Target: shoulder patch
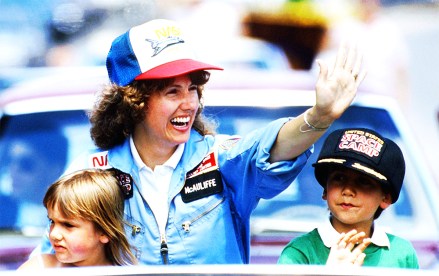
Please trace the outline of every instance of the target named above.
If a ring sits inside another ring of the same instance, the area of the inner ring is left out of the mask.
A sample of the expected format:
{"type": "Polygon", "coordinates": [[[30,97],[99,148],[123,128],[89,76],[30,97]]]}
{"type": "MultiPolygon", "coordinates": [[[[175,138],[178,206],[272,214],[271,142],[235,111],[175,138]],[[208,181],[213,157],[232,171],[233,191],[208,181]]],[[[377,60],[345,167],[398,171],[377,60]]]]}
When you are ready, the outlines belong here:
{"type": "Polygon", "coordinates": [[[225,150],[229,150],[235,146],[237,142],[242,138],[238,137],[234,137],[229,139],[228,139],[222,142],[219,146],[221,149],[225,150]]]}
{"type": "Polygon", "coordinates": [[[88,158],[89,167],[92,168],[108,169],[112,167],[108,165],[108,151],[102,151],[104,152],[93,153],[95,154],[90,154],[88,158]]]}
{"type": "Polygon", "coordinates": [[[133,187],[134,183],[133,179],[130,174],[126,173],[123,172],[115,168],[110,168],[108,170],[113,172],[123,193],[125,199],[129,199],[133,197],[133,187]]]}

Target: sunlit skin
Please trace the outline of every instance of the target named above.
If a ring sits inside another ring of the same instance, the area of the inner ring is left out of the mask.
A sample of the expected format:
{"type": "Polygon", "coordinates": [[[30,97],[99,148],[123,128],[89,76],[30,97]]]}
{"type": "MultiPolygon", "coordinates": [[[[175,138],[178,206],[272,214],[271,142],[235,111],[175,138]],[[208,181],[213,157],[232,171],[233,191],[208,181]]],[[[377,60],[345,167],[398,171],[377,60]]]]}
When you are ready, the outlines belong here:
{"type": "Polygon", "coordinates": [[[52,210],[48,210],[48,216],[50,220],[50,224],[49,239],[55,251],[55,255],[61,266],[95,266],[112,265],[105,255],[104,247],[109,241],[108,237],[98,230],[96,228],[93,223],[87,220],[76,218],[65,218],[59,211],[57,207],[52,210]]]}
{"type": "Polygon", "coordinates": [[[346,233],[353,229],[359,232],[364,232],[367,238],[371,236],[371,229],[374,219],[374,215],[378,207],[385,209],[391,205],[391,196],[383,192],[380,183],[365,175],[354,170],[343,168],[338,168],[330,173],[327,180],[326,191],[322,198],[327,200],[328,206],[332,215],[332,226],[340,233],[346,233]]]}
{"type": "Polygon", "coordinates": [[[192,83],[187,74],[176,78],[173,84],[163,90],[152,94],[148,101],[148,107],[146,108],[144,121],[136,126],[133,135],[134,142],[139,153],[145,164],[151,168],[158,164],[163,164],[174,152],[178,145],[187,142],[190,136],[190,131],[195,119],[196,113],[199,107],[199,99],[197,93],[197,86],[192,83]]]}

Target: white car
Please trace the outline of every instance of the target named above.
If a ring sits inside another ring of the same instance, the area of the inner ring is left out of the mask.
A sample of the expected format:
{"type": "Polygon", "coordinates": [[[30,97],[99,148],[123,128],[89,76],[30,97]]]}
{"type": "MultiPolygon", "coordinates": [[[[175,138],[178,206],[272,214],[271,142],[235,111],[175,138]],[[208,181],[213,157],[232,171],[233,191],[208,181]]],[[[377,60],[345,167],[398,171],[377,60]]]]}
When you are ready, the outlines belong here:
{"type": "MultiPolygon", "coordinates": [[[[14,269],[25,260],[30,252],[38,243],[47,223],[46,214],[41,202],[45,189],[80,152],[93,145],[89,135],[89,124],[86,112],[92,107],[96,93],[107,81],[105,68],[92,68],[48,69],[47,76],[28,81],[10,88],[0,94],[0,194],[2,205],[0,215],[0,270],[14,269]],[[35,152],[42,152],[49,160],[49,167],[43,168],[44,160],[28,151],[11,146],[14,137],[39,143],[35,152]],[[25,184],[26,180],[38,189],[25,188],[24,192],[13,183],[25,184]],[[21,166],[23,170],[14,177],[13,172],[21,166]],[[58,144],[65,145],[61,150],[52,150],[58,144]],[[31,197],[36,197],[33,206],[31,197]],[[48,177],[55,170],[55,175],[48,177]],[[24,207],[16,208],[23,203],[24,207]]],[[[329,131],[344,127],[366,127],[374,129],[397,142],[403,151],[407,165],[405,180],[399,201],[385,210],[377,222],[391,232],[411,241],[417,251],[421,268],[430,270],[439,266],[439,195],[438,186],[419,152],[419,147],[395,102],[391,99],[382,96],[368,95],[360,91],[351,107],[331,127],[329,131]]],[[[205,114],[220,121],[219,132],[244,135],[250,131],[278,117],[297,116],[315,102],[314,77],[307,72],[287,71],[278,72],[241,70],[230,72],[213,72],[204,94],[205,114]]],[[[251,264],[275,264],[284,246],[294,237],[315,228],[328,217],[325,202],[321,199],[322,189],[314,178],[312,165],[317,155],[313,154],[309,162],[296,181],[285,191],[271,200],[262,200],[254,212],[251,222],[251,264]]],[[[315,146],[315,152],[319,152],[323,138],[315,146]]]]}

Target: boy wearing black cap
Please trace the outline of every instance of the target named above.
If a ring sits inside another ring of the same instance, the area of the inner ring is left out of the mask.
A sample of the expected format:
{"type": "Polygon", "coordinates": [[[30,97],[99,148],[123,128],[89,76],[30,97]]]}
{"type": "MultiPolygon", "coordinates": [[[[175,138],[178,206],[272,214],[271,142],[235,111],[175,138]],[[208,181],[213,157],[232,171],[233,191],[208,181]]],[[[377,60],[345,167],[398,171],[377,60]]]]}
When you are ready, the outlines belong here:
{"type": "Polygon", "coordinates": [[[368,266],[408,268],[419,268],[416,252],[409,241],[385,232],[374,224],[374,220],[378,218],[382,211],[397,201],[403,182],[405,171],[405,162],[402,152],[396,143],[380,135],[372,130],[363,128],[354,129],[340,129],[333,132],[328,136],[324,143],[317,161],[313,165],[315,169],[315,177],[324,190],[322,198],[327,201],[330,212],[330,218],[324,226],[318,228],[291,241],[284,249],[278,261],[279,264],[326,264],[340,258],[340,254],[346,254],[346,250],[340,249],[349,249],[345,258],[354,264],[368,266]],[[358,242],[347,241],[346,236],[357,236],[358,242]]]}

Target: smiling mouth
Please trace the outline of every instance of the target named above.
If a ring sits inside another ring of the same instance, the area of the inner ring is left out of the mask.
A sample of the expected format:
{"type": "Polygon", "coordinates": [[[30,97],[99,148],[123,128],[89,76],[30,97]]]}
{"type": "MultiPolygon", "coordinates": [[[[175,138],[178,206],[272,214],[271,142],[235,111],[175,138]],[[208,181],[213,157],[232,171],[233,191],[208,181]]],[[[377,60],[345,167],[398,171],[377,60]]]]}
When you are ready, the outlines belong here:
{"type": "Polygon", "coordinates": [[[174,118],[171,120],[171,124],[178,127],[183,127],[187,126],[190,121],[190,117],[188,116],[184,117],[178,117],[174,118]]]}
{"type": "Polygon", "coordinates": [[[343,203],[339,205],[344,208],[349,208],[354,207],[354,205],[346,203],[343,203]]]}
{"type": "Polygon", "coordinates": [[[53,246],[55,250],[55,251],[64,250],[65,250],[65,247],[60,245],[53,245],[53,246]]]}

